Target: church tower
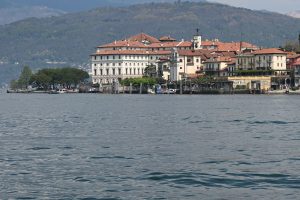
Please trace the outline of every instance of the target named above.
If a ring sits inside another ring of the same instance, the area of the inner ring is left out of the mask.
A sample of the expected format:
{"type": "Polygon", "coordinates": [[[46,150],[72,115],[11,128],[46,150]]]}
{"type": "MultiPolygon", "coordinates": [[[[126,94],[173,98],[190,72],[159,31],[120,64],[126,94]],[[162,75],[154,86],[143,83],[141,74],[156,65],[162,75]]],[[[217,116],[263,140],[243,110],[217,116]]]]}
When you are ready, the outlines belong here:
{"type": "Polygon", "coordinates": [[[193,50],[198,50],[202,48],[201,46],[202,44],[202,38],[200,34],[199,33],[199,29],[197,29],[197,33],[198,34],[194,35],[193,40],[193,50]]]}

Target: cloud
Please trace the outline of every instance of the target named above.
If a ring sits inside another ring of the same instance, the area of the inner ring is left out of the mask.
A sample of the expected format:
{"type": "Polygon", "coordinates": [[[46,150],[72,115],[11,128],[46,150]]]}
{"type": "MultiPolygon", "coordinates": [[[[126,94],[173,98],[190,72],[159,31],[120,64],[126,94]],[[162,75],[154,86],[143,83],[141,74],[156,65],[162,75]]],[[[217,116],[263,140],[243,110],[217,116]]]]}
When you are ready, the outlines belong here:
{"type": "Polygon", "coordinates": [[[243,7],[251,9],[260,10],[266,10],[278,12],[283,13],[287,13],[291,11],[297,10],[298,7],[300,10],[300,1],[298,0],[209,0],[207,1],[213,2],[217,2],[235,6],[239,7],[243,7]]]}

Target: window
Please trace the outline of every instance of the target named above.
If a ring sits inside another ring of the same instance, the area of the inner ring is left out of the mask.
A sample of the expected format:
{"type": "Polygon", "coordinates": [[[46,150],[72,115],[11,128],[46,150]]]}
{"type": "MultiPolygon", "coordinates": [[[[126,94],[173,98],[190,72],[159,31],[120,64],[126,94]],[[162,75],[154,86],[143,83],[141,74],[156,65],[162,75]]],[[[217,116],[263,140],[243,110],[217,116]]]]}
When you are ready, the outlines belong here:
{"type": "Polygon", "coordinates": [[[101,63],[100,66],[103,66],[103,63],[101,63]]]}
{"type": "Polygon", "coordinates": [[[182,69],[182,67],[179,68],[182,69]]]}
{"type": "Polygon", "coordinates": [[[182,58],[181,60],[180,58],[179,62],[183,62],[182,58]]]}
{"type": "Polygon", "coordinates": [[[119,55],[119,59],[121,59],[121,55],[119,55]]]}
{"type": "Polygon", "coordinates": [[[107,61],[109,58],[109,56],[107,56],[107,61]]]}
{"type": "Polygon", "coordinates": [[[128,68],[125,69],[125,73],[127,76],[128,72],[128,68]]]}
{"type": "Polygon", "coordinates": [[[109,66],[109,63],[106,63],[106,66],[109,66]]]}
{"type": "Polygon", "coordinates": [[[113,56],[113,59],[115,59],[115,56],[113,56]]]}
{"type": "Polygon", "coordinates": [[[115,63],[113,63],[113,66],[115,66],[115,63]]]}
{"type": "Polygon", "coordinates": [[[132,74],[132,70],[131,67],[129,71],[130,75],[132,74]]]}
{"type": "Polygon", "coordinates": [[[138,67],[138,74],[140,74],[140,69],[138,67]]]}
{"type": "Polygon", "coordinates": [[[121,75],[121,68],[118,68],[118,74],[121,75]]]}
{"type": "Polygon", "coordinates": [[[136,73],[136,69],[134,67],[134,76],[136,73]]]}
{"type": "Polygon", "coordinates": [[[94,64],[95,67],[98,65],[94,64]]]}
{"type": "Polygon", "coordinates": [[[114,76],[115,74],[115,69],[113,67],[112,72],[114,76]]]}
{"type": "Polygon", "coordinates": [[[97,60],[97,58],[98,57],[94,56],[94,60],[97,60]]]}
{"type": "Polygon", "coordinates": [[[106,69],[106,75],[109,75],[109,69],[106,69]]]}
{"type": "Polygon", "coordinates": [[[121,63],[119,63],[119,66],[121,66],[121,63]]]}
{"type": "Polygon", "coordinates": [[[196,62],[199,63],[199,59],[196,59],[196,62]]]}
{"type": "Polygon", "coordinates": [[[97,69],[94,69],[94,74],[96,77],[97,73],[97,69]]]}
{"type": "Polygon", "coordinates": [[[103,56],[101,56],[100,58],[102,61],[103,57],[103,56]]]}
{"type": "Polygon", "coordinates": [[[103,75],[103,69],[100,69],[100,75],[103,75]]]}

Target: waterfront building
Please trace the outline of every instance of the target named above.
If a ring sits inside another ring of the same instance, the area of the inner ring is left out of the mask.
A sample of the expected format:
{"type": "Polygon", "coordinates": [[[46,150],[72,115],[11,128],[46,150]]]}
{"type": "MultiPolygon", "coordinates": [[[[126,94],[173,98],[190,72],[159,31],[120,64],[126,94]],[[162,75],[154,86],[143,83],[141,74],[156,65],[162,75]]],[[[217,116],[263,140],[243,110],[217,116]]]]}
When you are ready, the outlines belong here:
{"type": "Polygon", "coordinates": [[[287,60],[287,53],[283,51],[276,48],[269,48],[265,49],[262,49],[251,52],[244,53],[237,55],[236,65],[236,69],[239,70],[263,70],[267,71],[268,70],[273,72],[272,76],[273,75],[277,76],[282,75],[287,75],[287,68],[286,64],[287,60]]]}
{"type": "Polygon", "coordinates": [[[215,58],[211,58],[202,63],[204,64],[204,71],[206,75],[221,77],[229,76],[229,72],[233,69],[229,68],[229,64],[231,64],[234,62],[235,58],[222,56],[219,56],[215,58]]]}
{"type": "Polygon", "coordinates": [[[102,84],[110,84],[114,82],[119,82],[121,79],[143,77],[145,68],[149,66],[157,66],[161,58],[170,58],[172,49],[181,50],[191,50],[194,43],[192,42],[182,40],[178,41],[168,36],[165,36],[158,39],[144,33],[142,33],[123,40],[115,41],[111,43],[103,45],[97,47],[97,52],[91,55],[92,69],[92,82],[102,84]]]}
{"type": "MultiPolygon", "coordinates": [[[[171,81],[177,81],[193,77],[198,74],[204,73],[204,66],[203,62],[209,59],[219,57],[217,56],[233,57],[241,51],[244,50],[258,48],[250,43],[240,42],[236,42],[226,43],[215,40],[216,41],[202,41],[202,37],[197,33],[190,42],[184,40],[178,41],[170,36],[164,36],[158,39],[144,33],[142,33],[122,40],[115,41],[111,43],[99,46],[94,54],[91,55],[92,75],[92,82],[102,84],[111,84],[115,82],[120,82],[122,79],[142,77],[145,73],[145,69],[148,67],[154,67],[162,72],[164,79],[171,81]]],[[[226,76],[226,70],[221,74],[226,76]]],[[[224,64],[226,65],[227,61],[222,64],[222,71],[224,64]]]]}
{"type": "Polygon", "coordinates": [[[299,87],[300,85],[300,54],[289,54],[287,58],[287,69],[290,70],[291,74],[292,81],[292,85],[295,87],[299,87]]]}

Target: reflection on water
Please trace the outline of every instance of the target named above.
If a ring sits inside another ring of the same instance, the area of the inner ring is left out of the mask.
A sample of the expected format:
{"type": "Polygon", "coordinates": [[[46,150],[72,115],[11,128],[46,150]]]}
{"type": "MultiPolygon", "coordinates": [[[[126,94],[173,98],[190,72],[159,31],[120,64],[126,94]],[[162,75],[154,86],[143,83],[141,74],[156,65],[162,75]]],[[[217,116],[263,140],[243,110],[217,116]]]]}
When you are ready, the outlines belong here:
{"type": "Polygon", "coordinates": [[[300,154],[299,143],[300,139],[298,105],[300,96],[250,96],[246,95],[220,96],[192,96],[94,95],[36,95],[0,94],[0,105],[0,199],[83,199],[87,200],[100,199],[298,199],[300,194],[300,154]]]}

